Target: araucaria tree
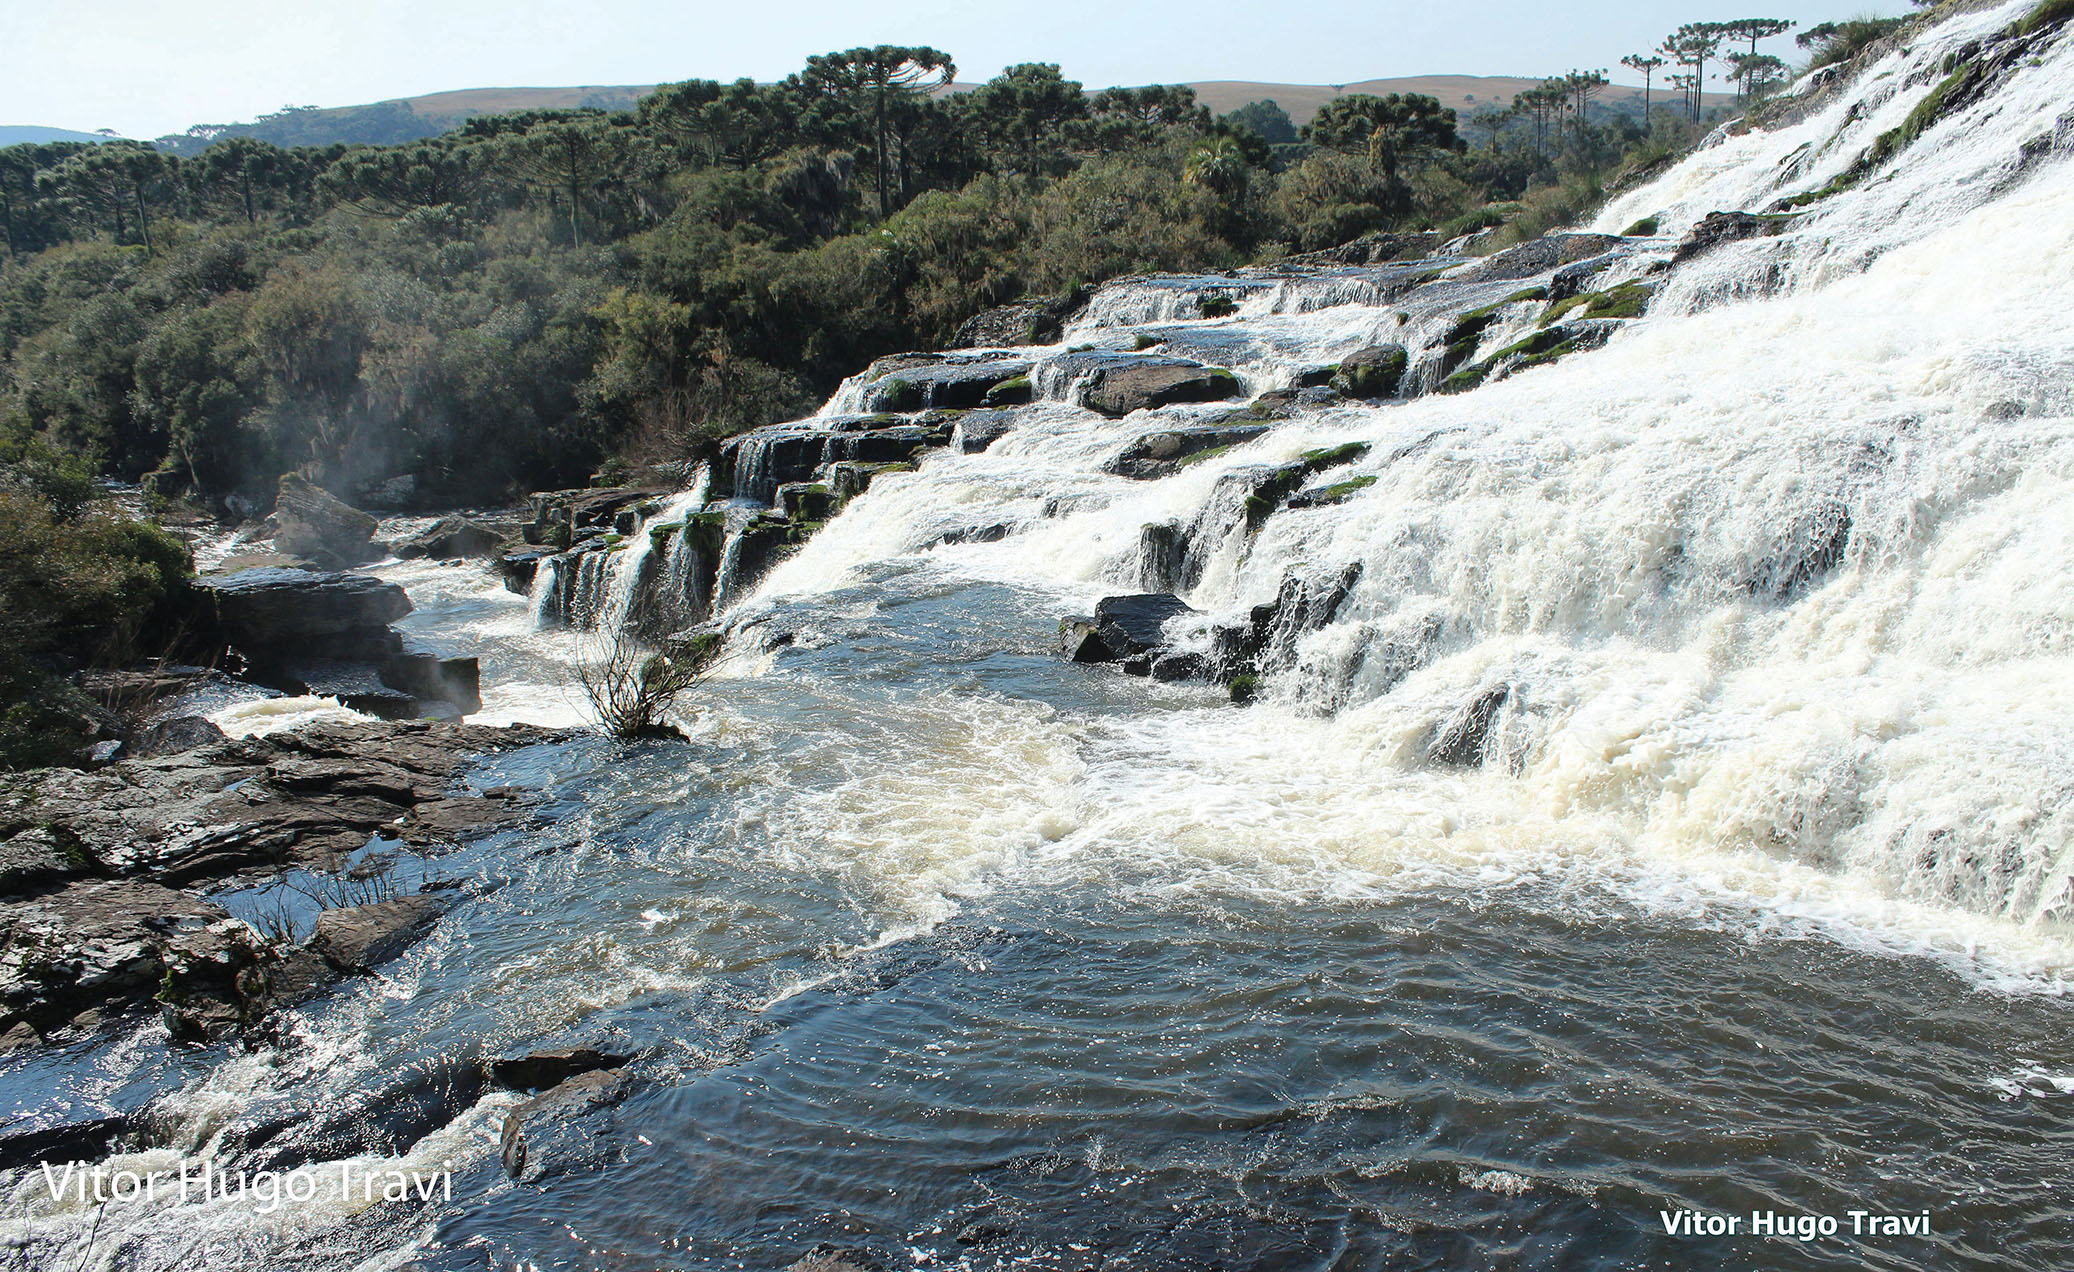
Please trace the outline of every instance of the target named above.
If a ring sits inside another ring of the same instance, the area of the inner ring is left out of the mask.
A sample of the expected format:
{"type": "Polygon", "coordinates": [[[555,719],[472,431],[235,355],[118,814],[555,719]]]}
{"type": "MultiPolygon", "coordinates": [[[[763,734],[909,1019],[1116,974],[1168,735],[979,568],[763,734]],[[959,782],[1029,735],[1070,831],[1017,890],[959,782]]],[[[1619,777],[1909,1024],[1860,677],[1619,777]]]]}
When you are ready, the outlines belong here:
{"type": "Polygon", "coordinates": [[[1320,147],[1367,155],[1372,168],[1394,185],[1406,160],[1416,160],[1434,152],[1459,150],[1455,112],[1428,95],[1395,93],[1385,96],[1352,94],[1329,101],[1301,132],[1304,139],[1320,147]]]}
{"type": "Polygon", "coordinates": [[[874,145],[876,181],[880,216],[890,216],[896,205],[891,147],[896,129],[912,111],[913,99],[952,82],[956,68],[949,55],[928,47],[878,46],[812,57],[796,80],[812,96],[817,96],[838,115],[847,114],[867,128],[874,145]]]}
{"type": "Polygon", "coordinates": [[[1622,65],[1642,75],[1645,79],[1643,116],[1645,127],[1651,111],[1651,97],[1654,73],[1667,63],[1663,56],[1632,54],[1622,58],[1622,65]]]}

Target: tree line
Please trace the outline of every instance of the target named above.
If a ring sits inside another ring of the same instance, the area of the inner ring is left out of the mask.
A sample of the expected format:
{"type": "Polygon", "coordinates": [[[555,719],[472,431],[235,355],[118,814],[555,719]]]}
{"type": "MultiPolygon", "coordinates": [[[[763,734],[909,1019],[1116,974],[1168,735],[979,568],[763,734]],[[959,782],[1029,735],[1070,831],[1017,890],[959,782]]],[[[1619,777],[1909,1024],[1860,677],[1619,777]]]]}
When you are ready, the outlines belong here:
{"type": "MultiPolygon", "coordinates": [[[[1014,65],[971,91],[948,92],[956,64],[932,47],[882,46],[818,55],[780,83],[692,81],[665,86],[626,110],[586,108],[477,117],[455,132],[379,145],[286,147],[228,129],[188,155],[127,142],[0,149],[0,459],[37,439],[167,495],[265,492],[280,472],[301,467],[344,494],[408,473],[425,499],[478,499],[583,480],[605,457],[674,458],[734,432],[801,412],[872,356],[941,343],[979,309],[1134,271],[1223,268],[1331,246],[1374,231],[1424,227],[1525,237],[1584,210],[1622,169],[1657,162],[1694,138],[1691,118],[1604,111],[1604,72],[1573,72],[1526,96],[1473,147],[1452,112],[1425,95],[1342,95],[1300,129],[1272,102],[1215,117],[1181,85],[1087,91],[1053,64],[1014,65]]],[[[1716,43],[1692,72],[1721,63],[1716,43]]]]}

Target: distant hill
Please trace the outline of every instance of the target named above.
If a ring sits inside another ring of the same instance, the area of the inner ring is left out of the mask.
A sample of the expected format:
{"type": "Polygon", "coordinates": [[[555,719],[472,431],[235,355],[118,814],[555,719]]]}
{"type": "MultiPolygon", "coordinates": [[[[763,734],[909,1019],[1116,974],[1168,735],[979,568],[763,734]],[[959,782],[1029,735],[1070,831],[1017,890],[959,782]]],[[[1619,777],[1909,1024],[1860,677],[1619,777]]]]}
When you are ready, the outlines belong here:
{"type": "Polygon", "coordinates": [[[58,142],[76,142],[99,143],[114,139],[102,134],[77,131],[51,127],[22,125],[10,126],[0,125],[0,147],[22,144],[48,144],[58,142]]]}
{"type": "MultiPolygon", "coordinates": [[[[543,109],[597,108],[617,111],[633,107],[656,86],[498,87],[456,90],[344,108],[293,107],[250,123],[160,139],[161,146],[187,153],[204,148],[216,136],[248,135],[280,145],[390,144],[438,135],[457,128],[473,116],[543,109]]],[[[1432,95],[1465,119],[1487,105],[1507,106],[1515,95],[1538,85],[1541,80],[1517,77],[1423,76],[1362,81],[1337,86],[1240,81],[1206,81],[1190,83],[1204,105],[1221,115],[1255,100],[1274,100],[1300,127],[1334,97],[1351,93],[1419,93],[1432,95]]],[[[1607,107],[1640,109],[1642,91],[1639,86],[1613,85],[1599,99],[1607,107]]],[[[1734,99],[1727,94],[1708,94],[1707,106],[1727,105],[1734,99]]],[[[969,91],[978,85],[953,84],[950,93],[969,91]]],[[[1658,88],[1657,100],[1666,100],[1668,91],[1658,88]]]]}

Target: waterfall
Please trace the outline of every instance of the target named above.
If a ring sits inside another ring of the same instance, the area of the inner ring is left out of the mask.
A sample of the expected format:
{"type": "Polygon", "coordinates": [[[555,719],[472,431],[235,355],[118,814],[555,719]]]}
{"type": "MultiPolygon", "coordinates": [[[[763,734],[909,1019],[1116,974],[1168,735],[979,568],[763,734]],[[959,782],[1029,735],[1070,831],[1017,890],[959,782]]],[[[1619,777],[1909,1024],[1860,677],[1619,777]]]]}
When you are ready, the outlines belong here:
{"type": "Polygon", "coordinates": [[[690,485],[645,512],[636,512],[626,533],[604,532],[570,550],[542,561],[529,590],[530,608],[536,627],[561,623],[583,628],[600,627],[612,630],[646,626],[646,611],[669,593],[667,579],[686,579],[690,572],[688,561],[673,571],[670,558],[682,550],[688,523],[706,506],[709,478],[705,465],[696,469],[690,485]]]}
{"type": "Polygon", "coordinates": [[[2038,927],[2074,918],[2074,740],[2064,722],[2074,701],[2074,584],[2060,567],[2074,545],[2074,131],[2074,27],[2032,37],[2013,55],[2003,34],[2033,6],[2016,2],[1954,15],[1838,88],[1801,85],[1796,122],[1722,137],[1598,214],[1595,231],[1513,259],[1127,280],[1102,289],[1067,335],[1129,350],[1138,336],[1223,351],[1256,387],[1294,383],[1363,345],[1388,339],[1411,353],[1402,402],[1340,401],[1279,416],[1266,432],[1145,481],[1111,476],[1109,461],[1148,432],[1214,425],[1231,408],[1196,404],[1107,421],[1071,406],[1081,365],[1061,351],[1035,351],[1038,400],[985,452],[942,451],[849,509],[770,574],[746,608],[846,585],[873,562],[923,554],[957,572],[1050,591],[1063,616],[1116,589],[1171,588],[1216,622],[1273,614],[1259,659],[1268,711],[1331,716],[1346,745],[1404,773],[1478,771],[1550,836],[1617,837],[1647,858],[1720,852],[1878,881],[1895,895],[2038,927]],[[2000,58],[1983,95],[1920,128],[1910,115],[1967,57],[2000,58]],[[1679,255],[1674,247],[1715,211],[1752,214],[1717,245],[1679,255]],[[1356,441],[1361,457],[1314,473],[1304,455],[1356,441]],[[954,525],[1004,527],[999,541],[948,537],[954,525]],[[1623,284],[1650,298],[1642,316],[1612,304],[1623,284]],[[1204,295],[1229,296],[1232,312],[1203,317],[1204,295]],[[1653,236],[1616,237],[1646,216],[1660,223],[1653,236]]]}

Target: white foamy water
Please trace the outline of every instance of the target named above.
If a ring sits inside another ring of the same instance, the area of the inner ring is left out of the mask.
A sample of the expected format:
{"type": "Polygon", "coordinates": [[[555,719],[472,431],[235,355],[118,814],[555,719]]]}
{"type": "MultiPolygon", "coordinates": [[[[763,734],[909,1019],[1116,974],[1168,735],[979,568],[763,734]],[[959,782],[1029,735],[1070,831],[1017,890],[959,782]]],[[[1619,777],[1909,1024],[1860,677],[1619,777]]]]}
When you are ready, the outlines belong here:
{"type": "MultiPolygon", "coordinates": [[[[1465,395],[1317,413],[1160,482],[1126,482],[1098,470],[1143,424],[1041,403],[986,454],[933,456],[917,474],[883,480],[765,583],[759,599],[813,595],[853,582],[872,563],[920,553],[938,569],[1051,590],[1064,614],[1131,586],[1141,526],[1196,516],[1223,472],[1354,439],[1375,449],[1343,474],[1376,481],[1342,506],[1274,516],[1257,536],[1233,535],[1186,599],[1224,615],[1272,600],[1285,579],[1362,570],[1350,600],[1269,679],[1267,709],[1149,717],[1139,738],[1089,740],[1067,806],[1096,811],[1053,850],[1185,856],[1194,869],[1305,892],[1560,875],[1604,880],[1653,905],[1696,909],[1728,896],[1777,921],[1862,930],[1874,945],[1991,954],[2009,975],[2053,987],[2074,954],[2074,825],[2063,810],[2073,785],[2074,587],[2058,567],[2074,544],[2074,167],[2057,151],[2017,163],[2074,99],[2074,41],[2061,35],[1980,103],[1932,127],[1891,166],[1820,203],[1782,237],[1729,246],[1671,274],[1658,307],[1609,346],[1465,395]],[[1507,687],[1486,769],[1464,775],[1425,760],[1435,728],[1492,687],[1507,687]],[[948,529],[1008,525],[1003,541],[930,548],[948,529]],[[1413,667],[1390,655],[1424,640],[1413,667]]],[[[1601,230],[1655,213],[1673,235],[1705,215],[1821,187],[1915,107],[1955,48],[2028,12],[2022,4],[1966,14],[1875,68],[1802,125],[1722,141],[1604,211],[1601,230]]],[[[1076,329],[1085,334],[1182,317],[1188,287],[1139,281],[1103,294],[1076,329]]],[[[1376,306],[1353,294],[1302,317],[1312,336],[1275,357],[1321,362],[1385,326],[1376,306]]],[[[1267,304],[1249,294],[1238,317],[1202,326],[1244,328],[1267,304]]]]}

